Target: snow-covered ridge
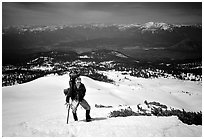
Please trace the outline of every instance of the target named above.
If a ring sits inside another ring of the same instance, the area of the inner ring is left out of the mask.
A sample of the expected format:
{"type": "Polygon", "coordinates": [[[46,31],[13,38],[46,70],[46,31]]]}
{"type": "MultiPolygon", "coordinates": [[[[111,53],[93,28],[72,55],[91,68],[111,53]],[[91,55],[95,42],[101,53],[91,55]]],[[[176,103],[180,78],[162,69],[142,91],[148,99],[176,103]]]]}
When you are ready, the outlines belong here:
{"type": "MultiPolygon", "coordinates": [[[[40,26],[34,25],[36,26],[26,25],[12,26],[4,27],[3,30],[7,30],[10,28],[15,28],[20,31],[23,32],[28,32],[26,31],[35,32],[52,31],[60,30],[68,27],[71,28],[75,28],[92,29],[102,29],[112,27],[114,27],[120,30],[120,31],[124,31],[128,29],[133,29],[135,28],[140,29],[143,31],[150,31],[161,30],[165,30],[172,31],[174,27],[193,26],[198,27],[202,27],[202,25],[192,25],[174,24],[170,24],[162,22],[146,22],[148,23],[140,24],[137,23],[133,24],[104,24],[100,23],[90,24],[82,24],[64,25],[56,25],[44,26],[40,26]]],[[[5,34],[4,31],[3,34],[5,34]]]]}
{"type": "Polygon", "coordinates": [[[188,125],[184,124],[176,116],[167,117],[145,116],[136,116],[124,117],[108,118],[110,111],[117,110],[125,107],[130,106],[133,110],[137,108],[137,104],[142,104],[144,100],[151,101],[156,101],[171,107],[182,109],[183,108],[187,111],[200,111],[202,108],[202,87],[194,82],[182,81],[174,79],[149,79],[137,78],[122,74],[122,72],[110,71],[102,71],[102,73],[115,80],[115,84],[111,84],[93,80],[93,79],[83,76],[82,77],[82,81],[85,85],[87,90],[85,98],[91,106],[91,116],[96,119],[89,123],[84,122],[85,116],[85,112],[80,106],[78,110],[79,121],[75,123],[70,112],[69,125],[66,124],[67,109],[65,107],[65,97],[63,93],[63,89],[68,87],[69,76],[68,74],[61,76],[49,75],[24,84],[17,85],[10,87],[2,87],[2,135],[5,137],[15,136],[19,137],[26,136],[52,136],[50,137],[59,136],[83,136],[87,137],[91,136],[96,137],[136,137],[141,136],[145,137],[160,136],[158,137],[167,136],[202,136],[202,126],[188,125]],[[114,106],[111,108],[96,108],[94,104],[100,104],[106,106],[114,106]],[[187,91],[191,93],[191,95],[186,94],[181,91],[187,91]]]}
{"type": "Polygon", "coordinates": [[[128,58],[128,57],[121,53],[116,51],[112,51],[112,55],[113,54],[118,57],[124,58],[128,58]]]}

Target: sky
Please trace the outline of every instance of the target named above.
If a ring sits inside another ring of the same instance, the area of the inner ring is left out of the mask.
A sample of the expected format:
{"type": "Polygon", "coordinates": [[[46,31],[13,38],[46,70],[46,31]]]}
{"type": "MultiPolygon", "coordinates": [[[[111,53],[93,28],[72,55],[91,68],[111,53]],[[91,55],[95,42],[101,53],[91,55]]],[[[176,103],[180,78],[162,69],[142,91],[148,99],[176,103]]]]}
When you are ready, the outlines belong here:
{"type": "Polygon", "coordinates": [[[98,23],[113,24],[121,24],[144,23],[152,21],[153,22],[163,22],[173,24],[193,24],[202,23],[202,2],[139,2],[22,2],[18,3],[14,2],[2,2],[2,20],[3,26],[14,25],[53,25],[76,24],[98,23]]]}

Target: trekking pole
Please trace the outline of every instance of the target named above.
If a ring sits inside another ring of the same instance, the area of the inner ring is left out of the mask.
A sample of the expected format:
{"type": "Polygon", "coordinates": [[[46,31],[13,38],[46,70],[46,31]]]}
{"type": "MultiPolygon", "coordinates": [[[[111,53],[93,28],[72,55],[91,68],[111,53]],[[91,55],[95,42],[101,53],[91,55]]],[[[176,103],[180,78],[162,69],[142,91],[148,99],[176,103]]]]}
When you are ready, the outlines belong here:
{"type": "Polygon", "coordinates": [[[67,125],[68,123],[69,117],[70,105],[69,103],[68,105],[68,109],[67,120],[67,125]]]}

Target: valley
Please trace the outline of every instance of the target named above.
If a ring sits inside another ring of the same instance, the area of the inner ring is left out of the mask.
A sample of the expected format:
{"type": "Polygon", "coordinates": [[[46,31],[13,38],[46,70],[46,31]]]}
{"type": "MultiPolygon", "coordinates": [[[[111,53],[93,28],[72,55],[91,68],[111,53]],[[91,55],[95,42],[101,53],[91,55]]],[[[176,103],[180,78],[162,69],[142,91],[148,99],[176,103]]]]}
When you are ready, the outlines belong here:
{"type": "Polygon", "coordinates": [[[142,60],[148,62],[162,61],[174,59],[176,60],[195,59],[202,57],[202,26],[197,24],[193,25],[177,25],[165,23],[153,22],[149,22],[144,24],[80,24],[76,25],[42,26],[13,26],[3,27],[2,33],[2,37],[3,65],[8,64],[14,64],[28,59],[30,55],[37,53],[43,52],[56,51],[66,52],[73,51],[80,53],[88,52],[96,50],[105,49],[118,51],[123,53],[138,60],[142,60]]]}
{"type": "Polygon", "coordinates": [[[202,64],[200,59],[182,60],[173,60],[166,62],[147,62],[139,61],[135,59],[117,51],[111,50],[99,50],[78,54],[75,52],[71,51],[68,53],[62,52],[58,52],[50,51],[52,52],[39,53],[32,55],[28,61],[20,63],[13,65],[7,65],[2,67],[2,86],[8,86],[25,83],[47,75],[52,74],[56,74],[61,75],[66,74],[75,68],[80,70],[81,75],[87,76],[100,81],[109,82],[114,82],[106,76],[100,73],[102,71],[111,71],[111,70],[124,72],[125,74],[137,77],[148,78],[174,78],[184,80],[198,81],[202,81],[202,64]]]}

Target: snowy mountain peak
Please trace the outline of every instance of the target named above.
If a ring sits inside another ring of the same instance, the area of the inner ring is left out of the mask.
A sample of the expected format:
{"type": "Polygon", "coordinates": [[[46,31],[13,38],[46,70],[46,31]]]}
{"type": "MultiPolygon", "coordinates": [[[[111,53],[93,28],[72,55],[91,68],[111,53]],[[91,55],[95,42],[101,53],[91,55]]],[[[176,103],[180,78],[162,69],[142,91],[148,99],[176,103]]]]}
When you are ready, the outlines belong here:
{"type": "Polygon", "coordinates": [[[146,29],[151,29],[149,30],[154,29],[158,29],[167,30],[172,29],[172,27],[171,29],[172,25],[166,23],[160,22],[147,22],[149,23],[145,23],[141,28],[146,29]]]}
{"type": "Polygon", "coordinates": [[[143,25],[148,28],[153,26],[154,24],[154,22],[148,22],[143,25]]]}

